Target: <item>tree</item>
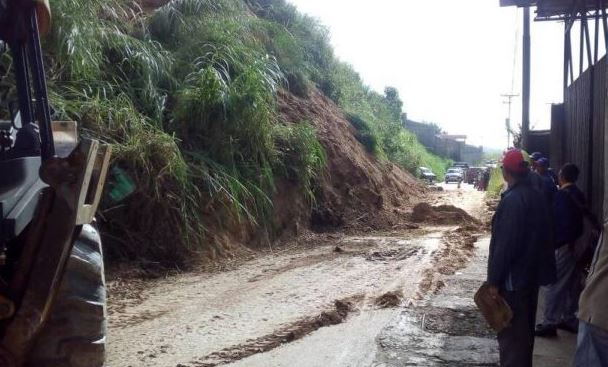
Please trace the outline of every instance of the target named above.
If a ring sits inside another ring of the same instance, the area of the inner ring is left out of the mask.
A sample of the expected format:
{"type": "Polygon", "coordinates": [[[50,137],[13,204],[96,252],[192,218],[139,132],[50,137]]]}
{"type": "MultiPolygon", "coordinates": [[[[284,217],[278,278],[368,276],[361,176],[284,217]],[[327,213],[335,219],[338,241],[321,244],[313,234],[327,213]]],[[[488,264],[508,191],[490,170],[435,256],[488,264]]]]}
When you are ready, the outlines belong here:
{"type": "Polygon", "coordinates": [[[402,112],[403,104],[402,100],[400,98],[398,90],[396,88],[388,86],[384,89],[385,96],[385,100],[390,110],[391,115],[396,121],[400,121],[400,117],[402,112]]]}

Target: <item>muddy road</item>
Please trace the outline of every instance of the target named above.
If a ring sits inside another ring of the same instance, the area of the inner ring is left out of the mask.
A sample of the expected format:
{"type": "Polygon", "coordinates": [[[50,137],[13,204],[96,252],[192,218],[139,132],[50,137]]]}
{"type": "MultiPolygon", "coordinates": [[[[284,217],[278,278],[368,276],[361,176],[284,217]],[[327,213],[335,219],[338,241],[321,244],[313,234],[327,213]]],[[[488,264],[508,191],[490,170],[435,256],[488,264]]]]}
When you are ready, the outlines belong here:
{"type": "MultiPolygon", "coordinates": [[[[460,223],[460,219],[453,223],[419,223],[417,228],[365,235],[349,236],[338,234],[312,235],[297,245],[256,256],[231,270],[217,272],[186,274],[132,285],[118,280],[110,285],[108,365],[112,367],[134,366],[214,366],[218,365],[253,366],[373,366],[377,337],[381,331],[398,313],[400,308],[414,304],[442,287],[439,275],[452,273],[465,266],[473,252],[473,244],[483,233],[483,227],[472,222],[460,223]]],[[[453,205],[476,217],[482,216],[483,194],[467,186],[448,185],[446,191],[434,194],[429,203],[433,205],[453,205]]]]}

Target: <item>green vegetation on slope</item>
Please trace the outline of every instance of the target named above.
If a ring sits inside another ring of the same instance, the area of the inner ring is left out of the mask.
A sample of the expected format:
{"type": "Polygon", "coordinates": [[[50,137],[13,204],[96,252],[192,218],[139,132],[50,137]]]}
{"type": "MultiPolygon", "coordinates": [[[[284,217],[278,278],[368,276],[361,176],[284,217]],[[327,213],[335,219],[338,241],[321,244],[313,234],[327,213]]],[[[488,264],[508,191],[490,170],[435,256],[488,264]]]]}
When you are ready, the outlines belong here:
{"type": "MultiPolygon", "coordinates": [[[[271,197],[277,180],[288,180],[298,185],[309,200],[314,201],[314,182],[325,166],[325,154],[312,126],[308,122],[279,123],[276,105],[276,91],[283,87],[304,99],[315,86],[339,105],[355,120],[361,121],[359,139],[369,151],[381,158],[390,160],[413,172],[420,165],[431,167],[441,175],[447,162],[428,153],[400,123],[402,103],[396,90],[388,87],[384,96],[369,89],[350,66],[337,60],[329,43],[328,31],[313,18],[303,15],[283,0],[174,0],[150,13],[125,0],[56,0],[51,3],[54,16],[52,34],[44,42],[50,93],[55,119],[74,119],[81,124],[82,132],[114,145],[113,165],[122,169],[135,181],[137,190],[120,204],[104,198],[101,213],[109,256],[131,259],[148,258],[165,264],[183,264],[191,252],[210,242],[210,230],[237,224],[265,225],[272,213],[271,197]]],[[[2,76],[10,66],[10,58],[5,52],[0,60],[2,76]]],[[[2,85],[11,84],[3,78],[2,85]]]]}
{"type": "Polygon", "coordinates": [[[486,195],[491,198],[498,198],[505,186],[505,184],[502,173],[501,169],[498,167],[492,170],[490,179],[486,195]]]}
{"type": "Polygon", "coordinates": [[[416,137],[403,127],[401,117],[403,103],[396,89],[388,86],[383,95],[372,90],[364,84],[359,74],[349,65],[336,59],[329,43],[328,31],[313,18],[298,13],[295,7],[284,0],[246,0],[252,9],[259,17],[272,21],[274,34],[279,36],[273,39],[274,49],[290,50],[290,53],[278,53],[277,59],[283,68],[298,73],[298,84],[306,85],[314,83],[329,97],[346,111],[349,120],[358,131],[357,137],[367,150],[381,158],[386,158],[414,173],[419,166],[428,166],[442,178],[450,162],[446,159],[433,155],[417,141],[416,137]],[[295,55],[285,64],[285,54],[295,55]],[[276,27],[277,23],[284,28],[280,31],[276,27]],[[302,72],[309,81],[303,80],[302,72]],[[283,45],[291,45],[287,49],[283,45]],[[296,40],[296,45],[290,42],[296,40]]]}
{"type": "MultiPolygon", "coordinates": [[[[252,16],[244,3],[229,1],[173,0],[148,16],[117,1],[108,3],[94,0],[82,4],[72,0],[54,1],[55,25],[52,38],[46,46],[53,61],[50,71],[53,104],[60,118],[74,118],[81,122],[86,132],[116,145],[115,163],[133,177],[138,189],[125,203],[104,202],[103,219],[113,239],[123,242],[118,246],[110,246],[110,255],[129,258],[146,257],[170,263],[183,263],[189,251],[210,240],[209,231],[239,223],[261,225],[271,217],[272,209],[271,195],[277,179],[287,179],[298,184],[311,201],[315,179],[325,165],[325,155],[311,125],[305,122],[284,125],[277,122],[276,91],[287,84],[286,75],[263,41],[270,38],[271,23],[252,16]]],[[[288,56],[292,53],[287,46],[276,48],[288,56]]]]}

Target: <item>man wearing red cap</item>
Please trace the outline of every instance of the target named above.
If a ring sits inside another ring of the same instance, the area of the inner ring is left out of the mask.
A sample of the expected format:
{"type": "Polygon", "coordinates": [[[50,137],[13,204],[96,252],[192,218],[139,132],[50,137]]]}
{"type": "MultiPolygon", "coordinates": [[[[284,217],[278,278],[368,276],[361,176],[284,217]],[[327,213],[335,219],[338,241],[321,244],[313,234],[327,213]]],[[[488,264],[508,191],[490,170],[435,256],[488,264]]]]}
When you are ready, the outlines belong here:
{"type": "Polygon", "coordinates": [[[534,332],[539,286],[551,284],[555,279],[555,261],[549,232],[550,224],[547,204],[542,196],[531,185],[529,176],[530,172],[529,164],[520,150],[512,149],[505,153],[502,163],[502,174],[509,187],[503,194],[492,221],[492,233],[488,263],[488,273],[487,280],[496,297],[502,296],[509,305],[513,313],[510,326],[498,333],[500,365],[504,367],[531,367],[534,343],[534,332]]]}

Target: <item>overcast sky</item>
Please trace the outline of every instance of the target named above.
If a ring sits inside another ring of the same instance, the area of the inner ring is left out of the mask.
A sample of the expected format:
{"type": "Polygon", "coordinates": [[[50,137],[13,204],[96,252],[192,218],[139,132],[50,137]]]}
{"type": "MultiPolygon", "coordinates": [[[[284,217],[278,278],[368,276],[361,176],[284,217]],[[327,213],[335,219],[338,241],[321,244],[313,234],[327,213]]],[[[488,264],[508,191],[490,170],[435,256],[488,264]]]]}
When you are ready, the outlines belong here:
{"type": "MultiPolygon", "coordinates": [[[[514,8],[500,8],[497,0],[436,0],[432,2],[408,0],[289,0],[303,12],[318,18],[330,28],[332,43],[339,58],[353,65],[367,84],[378,91],[383,91],[385,86],[390,85],[398,89],[404,102],[404,109],[410,119],[437,123],[448,132],[454,134],[466,134],[470,143],[498,148],[506,147],[505,119],[508,111],[501,94],[510,93],[521,94],[521,49],[522,11],[514,8]],[[513,84],[514,52],[516,50],[514,83],[513,84]]],[[[533,22],[532,27],[532,79],[531,124],[537,128],[548,128],[550,120],[550,103],[562,101],[563,23],[533,22]]],[[[512,110],[512,122],[521,124],[521,100],[516,98],[512,110]]]]}

